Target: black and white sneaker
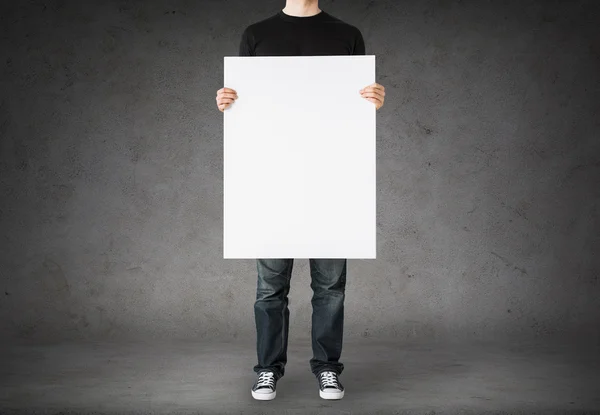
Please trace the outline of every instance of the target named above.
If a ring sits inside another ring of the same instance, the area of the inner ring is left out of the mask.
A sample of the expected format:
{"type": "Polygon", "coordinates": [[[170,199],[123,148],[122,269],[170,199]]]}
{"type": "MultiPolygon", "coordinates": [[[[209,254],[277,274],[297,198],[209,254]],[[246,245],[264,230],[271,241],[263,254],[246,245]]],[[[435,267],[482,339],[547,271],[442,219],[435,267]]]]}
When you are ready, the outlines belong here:
{"type": "Polygon", "coordinates": [[[251,390],[253,398],[259,400],[271,400],[275,398],[276,394],[276,384],[277,380],[274,372],[266,370],[258,373],[257,379],[251,390]]]}
{"type": "Polygon", "coordinates": [[[319,374],[317,378],[319,382],[320,392],[320,397],[324,399],[339,399],[343,398],[344,394],[344,388],[340,382],[338,378],[338,373],[331,371],[324,371],[319,374]]]}

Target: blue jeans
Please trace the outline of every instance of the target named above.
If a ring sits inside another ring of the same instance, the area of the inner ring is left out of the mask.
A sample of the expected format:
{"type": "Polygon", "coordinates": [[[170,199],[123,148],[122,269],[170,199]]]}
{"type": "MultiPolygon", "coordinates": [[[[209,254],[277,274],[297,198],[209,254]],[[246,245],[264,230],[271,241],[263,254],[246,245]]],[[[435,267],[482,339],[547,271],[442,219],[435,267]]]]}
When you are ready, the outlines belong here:
{"type": "MultiPolygon", "coordinates": [[[[258,275],[256,297],[254,308],[257,337],[257,351],[258,363],[253,367],[256,373],[266,369],[274,371],[277,378],[284,376],[287,359],[287,353],[289,326],[288,296],[293,264],[293,259],[257,259],[258,275]]],[[[323,370],[331,370],[341,375],[344,367],[339,361],[342,349],[346,276],[346,259],[310,259],[311,287],[313,291],[312,303],[312,328],[311,332],[313,357],[309,361],[311,372],[316,375],[323,370]]]]}

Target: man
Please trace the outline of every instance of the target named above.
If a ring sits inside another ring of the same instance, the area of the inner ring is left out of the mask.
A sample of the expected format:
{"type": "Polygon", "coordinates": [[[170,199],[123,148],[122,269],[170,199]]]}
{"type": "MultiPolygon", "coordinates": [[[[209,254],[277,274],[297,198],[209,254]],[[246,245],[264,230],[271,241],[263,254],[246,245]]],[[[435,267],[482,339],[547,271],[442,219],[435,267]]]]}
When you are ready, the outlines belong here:
{"type": "MultiPolygon", "coordinates": [[[[239,47],[239,56],[365,55],[365,45],[361,32],[355,27],[346,23],[318,8],[318,0],[287,0],[285,8],[272,16],[249,26],[244,30],[239,47]]],[[[293,259],[257,259],[258,279],[254,309],[257,334],[257,350],[258,362],[254,367],[257,379],[251,391],[254,398],[260,400],[270,400],[276,397],[276,383],[284,374],[287,357],[289,310],[288,305],[288,296],[293,263],[293,259]]],[[[344,395],[344,388],[338,378],[344,367],[339,361],[342,347],[346,274],[346,259],[310,259],[311,285],[314,294],[311,301],[313,310],[312,319],[312,344],[313,356],[309,363],[312,372],[318,379],[320,396],[325,399],[341,399],[344,395]]],[[[385,93],[383,86],[375,83],[364,88],[359,92],[362,97],[374,103],[378,109],[383,105],[385,93]]],[[[237,98],[236,90],[224,87],[217,92],[217,106],[222,112],[231,106],[237,98]]],[[[315,91],[323,99],[327,99],[327,91],[315,91]]]]}

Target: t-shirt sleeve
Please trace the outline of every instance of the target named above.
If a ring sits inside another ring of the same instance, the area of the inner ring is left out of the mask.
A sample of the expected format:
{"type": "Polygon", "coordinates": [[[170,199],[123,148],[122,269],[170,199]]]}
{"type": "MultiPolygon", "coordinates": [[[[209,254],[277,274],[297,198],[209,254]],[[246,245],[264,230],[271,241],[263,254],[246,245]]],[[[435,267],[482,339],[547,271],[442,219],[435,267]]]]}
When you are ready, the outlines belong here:
{"type": "Polygon", "coordinates": [[[248,27],[243,32],[241,38],[239,46],[239,56],[254,56],[254,51],[253,38],[248,27]]]}
{"type": "Polygon", "coordinates": [[[356,33],[353,50],[353,55],[365,55],[366,53],[364,40],[362,34],[360,30],[356,29],[356,33]]]}

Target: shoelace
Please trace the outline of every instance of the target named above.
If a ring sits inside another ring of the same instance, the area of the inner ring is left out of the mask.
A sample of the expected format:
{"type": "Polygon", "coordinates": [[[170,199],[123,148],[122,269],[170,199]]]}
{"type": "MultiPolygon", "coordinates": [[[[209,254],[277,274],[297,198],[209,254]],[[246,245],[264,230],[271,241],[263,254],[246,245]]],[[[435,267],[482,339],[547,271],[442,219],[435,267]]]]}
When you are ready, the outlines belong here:
{"type": "Polygon", "coordinates": [[[273,372],[269,372],[265,371],[260,373],[258,378],[257,387],[267,386],[272,387],[274,386],[274,376],[273,372]]]}
{"type": "Polygon", "coordinates": [[[334,372],[326,371],[321,373],[321,378],[320,376],[321,383],[323,387],[330,386],[332,386],[338,388],[338,384],[336,375],[334,372]]]}

